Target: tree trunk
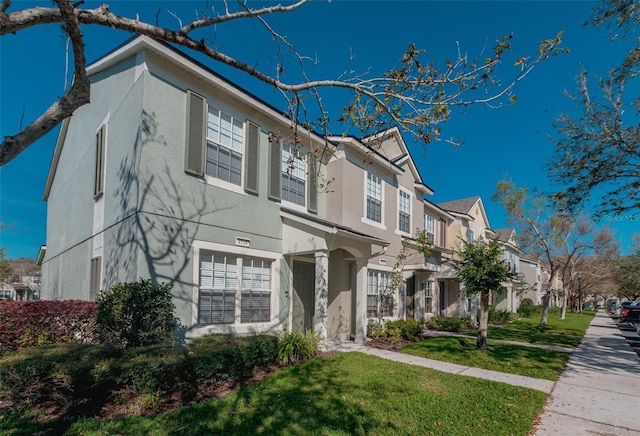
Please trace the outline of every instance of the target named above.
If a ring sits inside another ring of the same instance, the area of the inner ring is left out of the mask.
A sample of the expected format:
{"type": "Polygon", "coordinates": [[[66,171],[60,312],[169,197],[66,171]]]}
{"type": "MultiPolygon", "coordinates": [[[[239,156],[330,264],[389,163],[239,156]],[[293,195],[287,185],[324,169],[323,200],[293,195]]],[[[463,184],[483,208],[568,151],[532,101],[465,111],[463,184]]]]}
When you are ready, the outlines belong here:
{"type": "Polygon", "coordinates": [[[551,301],[551,295],[552,295],[551,291],[547,291],[547,292],[543,298],[543,308],[541,318],[540,326],[545,327],[547,326],[547,319],[550,305],[551,301]]]}
{"type": "Polygon", "coordinates": [[[563,320],[566,318],[566,314],[568,303],[568,297],[569,293],[565,290],[563,298],[563,302],[561,315],[560,319],[563,320]]]}
{"type": "Polygon", "coordinates": [[[487,349],[487,340],[488,318],[489,309],[490,291],[486,292],[482,292],[480,296],[480,310],[478,330],[477,341],[476,347],[480,349],[487,349]]]}

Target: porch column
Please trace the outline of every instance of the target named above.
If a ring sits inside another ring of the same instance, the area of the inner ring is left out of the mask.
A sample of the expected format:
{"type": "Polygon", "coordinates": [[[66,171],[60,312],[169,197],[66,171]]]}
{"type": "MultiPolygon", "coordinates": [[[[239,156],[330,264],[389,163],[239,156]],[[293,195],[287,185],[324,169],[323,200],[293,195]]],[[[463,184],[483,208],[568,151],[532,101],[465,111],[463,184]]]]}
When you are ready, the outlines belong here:
{"type": "Polygon", "coordinates": [[[356,261],[356,289],[353,290],[356,296],[355,301],[355,308],[354,312],[355,318],[355,343],[363,344],[366,342],[367,326],[367,270],[368,258],[358,258],[356,261]]]}
{"type": "Polygon", "coordinates": [[[321,344],[325,344],[327,339],[327,320],[328,298],[328,252],[323,250],[315,252],[315,302],[314,325],[314,331],[320,339],[321,344]]]}

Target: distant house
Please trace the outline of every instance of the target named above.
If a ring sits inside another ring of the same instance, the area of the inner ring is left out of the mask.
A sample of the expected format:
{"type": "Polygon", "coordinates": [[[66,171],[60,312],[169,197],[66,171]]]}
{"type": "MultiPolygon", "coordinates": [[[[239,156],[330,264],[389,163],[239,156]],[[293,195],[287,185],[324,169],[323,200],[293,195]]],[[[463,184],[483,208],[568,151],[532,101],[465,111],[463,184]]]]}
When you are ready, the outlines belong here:
{"type": "Polygon", "coordinates": [[[327,195],[326,213],[329,220],[341,223],[357,231],[372,235],[381,240],[389,241],[389,245],[374,252],[370,258],[358,260],[367,266],[367,319],[375,319],[379,317],[424,320],[433,313],[435,273],[441,269],[441,253],[446,250],[446,227],[454,220],[450,214],[427,201],[425,197],[433,194],[433,190],[425,184],[398,129],[394,128],[364,139],[350,137],[333,137],[329,138],[336,146],[336,152],[327,165],[327,177],[331,182],[331,193],[327,195]],[[390,276],[401,252],[405,257],[400,266],[404,280],[395,292],[387,293],[383,290],[390,285],[390,276]],[[417,231],[424,231],[427,239],[431,246],[430,255],[426,258],[419,250],[415,238],[417,231]],[[378,304],[382,289],[383,302],[378,304]]]}
{"type": "Polygon", "coordinates": [[[525,289],[521,297],[521,299],[527,298],[532,300],[534,305],[540,305],[543,303],[542,299],[543,295],[542,288],[542,269],[539,257],[540,256],[524,253],[519,256],[519,268],[524,277],[525,289]]]}
{"type": "MultiPolygon", "coordinates": [[[[438,207],[452,216],[455,220],[447,228],[447,243],[449,250],[453,252],[461,250],[463,246],[463,241],[471,242],[476,241],[487,241],[495,236],[491,228],[481,197],[476,196],[468,198],[460,199],[437,204],[438,207]]],[[[475,320],[478,307],[477,297],[466,295],[463,286],[450,262],[445,262],[440,272],[436,274],[439,287],[438,292],[438,314],[442,316],[455,317],[470,317],[475,320]]]]}
{"type": "Polygon", "coordinates": [[[9,282],[0,282],[0,300],[27,301],[36,299],[39,297],[40,283],[40,275],[14,275],[9,282]]]}
{"type": "Polygon", "coordinates": [[[498,309],[512,312],[516,312],[519,306],[522,294],[526,289],[524,278],[520,270],[520,257],[523,253],[518,246],[517,235],[514,228],[506,228],[502,229],[498,229],[494,231],[494,239],[499,242],[503,250],[503,259],[507,267],[511,273],[516,274],[515,278],[504,283],[504,291],[493,296],[492,304],[498,309]]]}

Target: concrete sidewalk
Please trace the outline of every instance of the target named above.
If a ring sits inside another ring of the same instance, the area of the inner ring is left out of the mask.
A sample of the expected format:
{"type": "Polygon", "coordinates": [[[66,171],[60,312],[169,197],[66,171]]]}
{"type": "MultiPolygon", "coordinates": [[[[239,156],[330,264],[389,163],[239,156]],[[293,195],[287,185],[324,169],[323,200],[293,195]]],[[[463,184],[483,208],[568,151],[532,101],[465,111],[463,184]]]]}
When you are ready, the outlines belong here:
{"type": "Polygon", "coordinates": [[[640,435],[640,358],[632,349],[615,323],[604,311],[599,311],[594,318],[581,344],[571,356],[566,369],[560,376],[553,389],[532,436],[567,435],[609,435],[613,436],[640,435]]]}

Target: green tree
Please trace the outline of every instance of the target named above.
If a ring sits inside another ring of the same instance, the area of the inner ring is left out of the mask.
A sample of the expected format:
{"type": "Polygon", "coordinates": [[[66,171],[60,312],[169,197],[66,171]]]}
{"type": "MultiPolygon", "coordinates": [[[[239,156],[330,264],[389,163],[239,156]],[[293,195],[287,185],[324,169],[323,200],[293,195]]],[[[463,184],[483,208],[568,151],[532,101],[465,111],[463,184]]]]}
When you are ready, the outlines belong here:
{"type": "Polygon", "coordinates": [[[620,257],[613,269],[613,278],[618,287],[618,294],[623,297],[633,300],[640,298],[640,243],[636,243],[634,253],[620,257]]]}
{"type": "MultiPolygon", "coordinates": [[[[583,69],[577,80],[577,89],[571,97],[578,105],[578,115],[561,113],[554,124],[556,133],[551,139],[557,150],[548,165],[549,176],[567,189],[555,195],[572,208],[579,207],[593,196],[597,196],[593,205],[599,215],[610,214],[620,214],[640,207],[640,125],[637,121],[640,114],[640,105],[638,101],[638,76],[640,64],[640,48],[638,39],[618,66],[612,68],[605,77],[596,76],[583,69]]],[[[611,38],[628,37],[635,38],[634,33],[640,23],[640,8],[635,0],[600,0],[588,24],[612,27],[611,38]]]]}
{"type": "Polygon", "coordinates": [[[7,281],[12,275],[14,271],[11,263],[7,258],[6,260],[4,252],[6,247],[0,247],[0,281],[7,281]]]}
{"type": "Polygon", "coordinates": [[[571,283],[578,272],[574,266],[581,257],[591,252],[602,252],[615,250],[611,234],[605,229],[597,231],[589,220],[579,219],[567,213],[561,204],[542,194],[530,195],[526,188],[518,188],[512,180],[506,179],[498,182],[493,199],[498,202],[506,209],[508,220],[517,230],[521,248],[525,251],[539,255],[542,261],[549,269],[549,273],[546,285],[547,292],[544,296],[540,325],[546,327],[548,314],[551,303],[551,285],[556,277],[563,278],[563,317],[566,312],[567,302],[571,283]]]}
{"type": "Polygon", "coordinates": [[[453,266],[464,288],[464,292],[470,296],[479,296],[480,302],[480,312],[478,333],[476,347],[482,349],[487,349],[487,333],[490,301],[492,293],[498,293],[504,290],[503,283],[514,278],[516,274],[512,273],[506,265],[502,257],[502,248],[498,241],[493,240],[487,243],[480,241],[470,242],[463,241],[464,245],[462,250],[458,252],[458,258],[452,261],[453,266]]]}
{"type": "Polygon", "coordinates": [[[285,5],[268,2],[222,2],[205,11],[195,9],[194,17],[179,17],[176,13],[159,8],[153,17],[128,17],[116,14],[105,4],[94,9],[83,7],[83,2],[67,0],[41,1],[42,5],[12,11],[13,0],[3,0],[0,4],[0,36],[11,35],[39,25],[61,25],[72,46],[73,58],[73,83],[41,116],[13,135],[6,135],[0,144],[0,165],[7,163],[90,100],[90,85],[86,70],[85,41],[81,26],[99,26],[155,38],[195,52],[242,72],[278,90],[285,98],[293,129],[292,138],[298,139],[298,126],[310,127],[327,134],[331,120],[324,109],[322,91],[330,89],[346,92],[344,110],[341,119],[347,126],[359,128],[363,136],[383,130],[384,126],[395,125],[405,132],[426,143],[440,139],[440,123],[448,119],[452,108],[482,103],[494,107],[518,100],[513,93],[515,85],[527,76],[538,63],[562,51],[560,34],[538,43],[537,55],[519,57],[516,62],[507,61],[512,69],[499,78],[496,73],[511,46],[511,35],[499,38],[492,48],[487,47],[474,59],[458,48],[457,54],[439,65],[424,58],[424,51],[411,44],[399,57],[399,65],[377,76],[356,71],[343,73],[338,79],[311,79],[304,67],[313,65],[315,58],[298,52],[293,44],[268,23],[269,16],[295,11],[310,1],[300,0],[285,5]],[[272,41],[279,61],[273,71],[264,69],[251,59],[241,59],[220,49],[214,37],[221,27],[243,26],[261,25],[264,38],[272,41]]]}

